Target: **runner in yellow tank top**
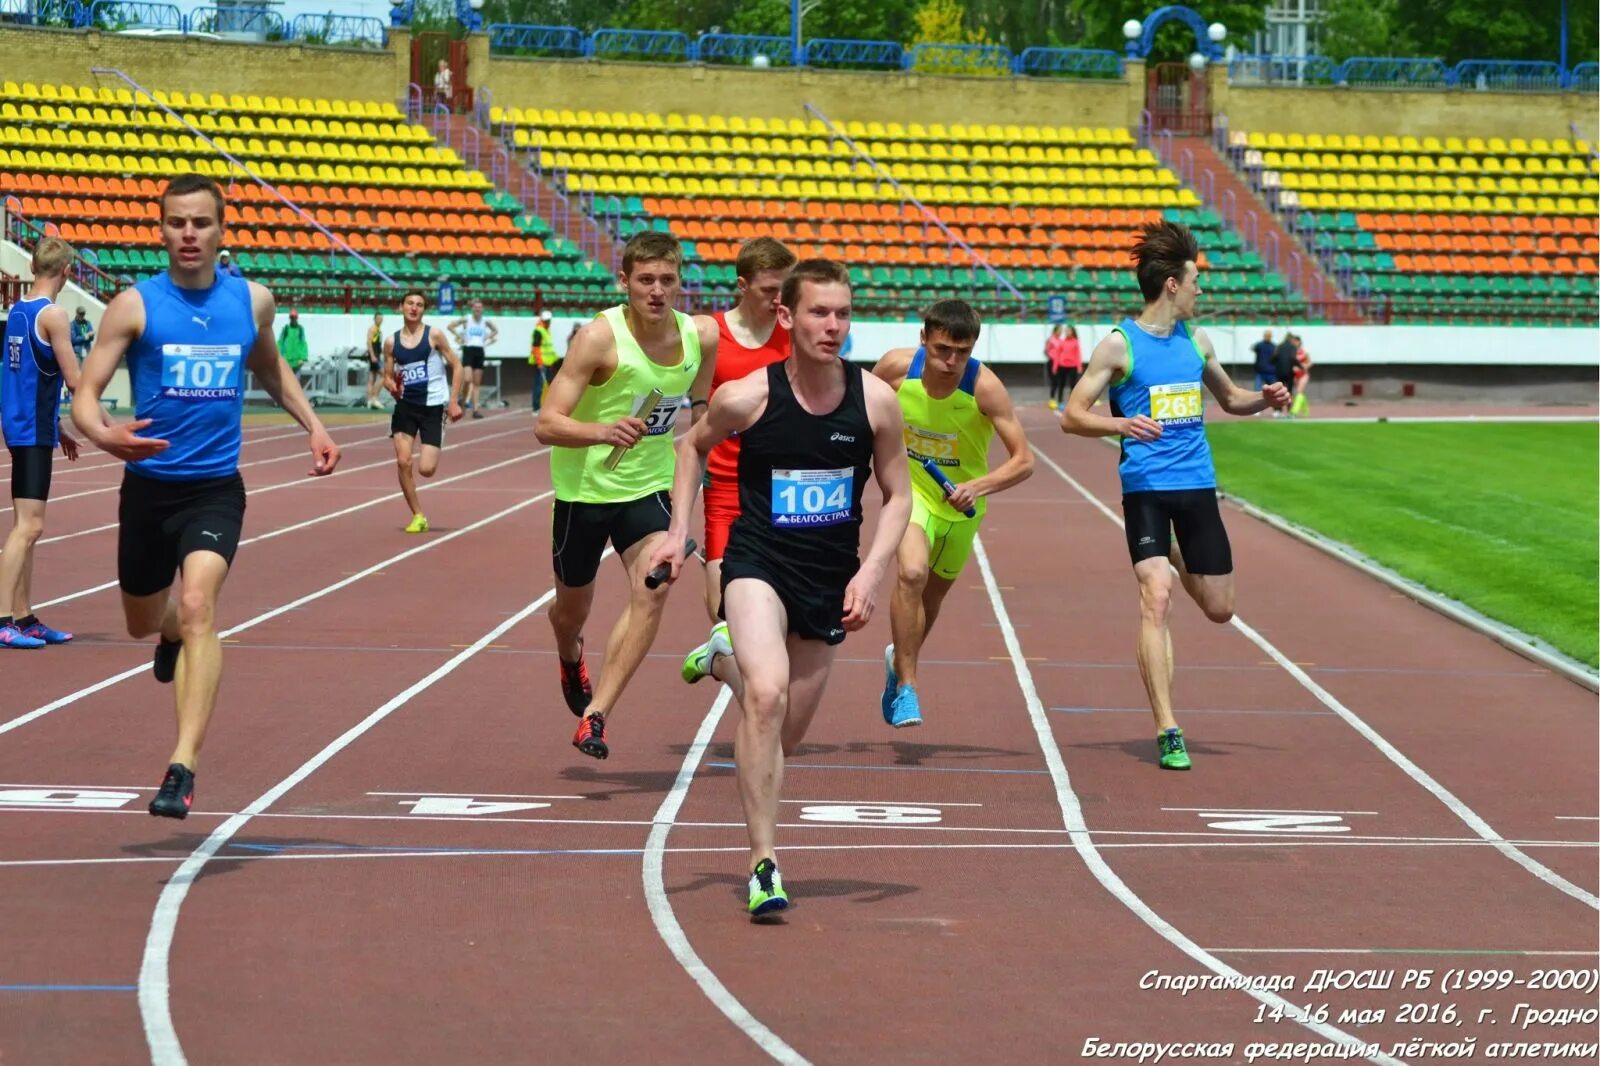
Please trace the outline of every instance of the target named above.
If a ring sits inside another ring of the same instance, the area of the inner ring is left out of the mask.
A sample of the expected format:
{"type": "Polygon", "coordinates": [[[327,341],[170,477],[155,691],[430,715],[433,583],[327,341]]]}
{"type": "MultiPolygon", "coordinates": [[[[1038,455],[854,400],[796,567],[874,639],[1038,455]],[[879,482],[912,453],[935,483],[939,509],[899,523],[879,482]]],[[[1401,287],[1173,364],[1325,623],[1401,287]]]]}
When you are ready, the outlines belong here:
{"type": "Polygon", "coordinates": [[[1025,480],[1032,473],[1032,455],[1006,389],[994,372],[971,357],[982,326],[976,313],[964,300],[944,300],[927,309],[919,348],[891,349],[872,372],[896,388],[902,409],[913,490],[913,514],[898,552],[898,578],[891,607],[892,644],[885,649],[886,680],[880,706],[886,722],[898,728],[922,724],[922,717],[916,685],[919,652],[940,611],[942,602],[965,565],[987,507],[987,497],[1025,480]],[[987,458],[992,437],[997,432],[1008,453],[1007,460],[991,472],[987,458]],[[955,487],[949,497],[926,467],[933,466],[955,487]]]}
{"type": "Polygon", "coordinates": [[[601,313],[577,333],[537,415],[536,437],[551,448],[551,471],[555,494],[551,537],[557,596],[548,612],[557,647],[563,698],[581,722],[573,744],[592,758],[607,758],[606,724],[622,692],[654,642],[669,585],[647,589],[644,562],[669,525],[674,464],[672,431],[686,396],[692,398],[692,419],[703,415],[715,361],[718,331],[713,318],[681,314],[672,307],[680,291],[681,250],[677,239],[660,231],[637,234],[625,246],[619,283],[627,291],[627,303],[601,313]],[[599,683],[591,689],[583,656],[583,631],[593,604],[594,581],[608,541],[620,557],[630,588],[629,602],[611,631],[599,683]],[[654,392],[661,398],[646,407],[640,406],[654,392]]]}

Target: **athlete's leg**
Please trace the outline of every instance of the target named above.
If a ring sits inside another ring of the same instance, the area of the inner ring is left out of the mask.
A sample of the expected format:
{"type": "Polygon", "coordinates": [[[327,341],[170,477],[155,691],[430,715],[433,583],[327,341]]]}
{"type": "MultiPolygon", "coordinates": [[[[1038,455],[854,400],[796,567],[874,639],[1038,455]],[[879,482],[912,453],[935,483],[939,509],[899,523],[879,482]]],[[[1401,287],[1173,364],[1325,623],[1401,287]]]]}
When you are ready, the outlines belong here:
{"type": "Polygon", "coordinates": [[[666,533],[651,533],[625,549],[620,557],[629,581],[629,599],[608,638],[605,660],[587,714],[606,715],[614,710],[616,702],[649,651],[659,629],[662,613],[670,586],[665,583],[652,590],[644,584],[648,556],[666,533]]]}
{"type": "Polygon", "coordinates": [[[783,741],[789,701],[790,669],[786,636],[787,618],[783,604],[773,587],[760,580],[742,578],[730,582],[724,596],[741,683],[733,690],[742,712],[735,738],[736,775],[749,838],[751,870],[764,858],[775,858],[774,846],[783,768],[783,741]]]}
{"type": "Polygon", "coordinates": [[[1219,510],[1215,492],[1202,490],[1189,494],[1173,512],[1174,548],[1169,552],[1171,564],[1177,571],[1187,593],[1211,621],[1222,624],[1232,620],[1235,604],[1235,587],[1230,543],[1219,510]]]}
{"type": "Polygon", "coordinates": [[[1134,567],[1140,598],[1140,625],[1137,648],[1138,664],[1158,730],[1162,731],[1177,727],[1171,708],[1171,691],[1173,672],[1172,650],[1168,628],[1171,596],[1172,571],[1165,556],[1140,560],[1134,567]]]}
{"type": "Polygon", "coordinates": [[[46,503],[41,499],[14,498],[14,525],[6,539],[0,558],[0,614],[20,618],[30,614],[31,573],[33,550],[42,533],[46,503]]]}
{"type": "Polygon", "coordinates": [[[406,504],[413,516],[421,514],[420,503],[415,485],[413,469],[413,457],[415,442],[414,435],[405,433],[394,433],[393,438],[396,458],[398,479],[406,504]]]}
{"type": "Polygon", "coordinates": [[[555,583],[555,596],[548,613],[559,657],[569,663],[577,663],[582,656],[582,633],[592,608],[595,586],[593,582],[582,586],[568,586],[557,579],[555,583]]]}
{"type": "Polygon", "coordinates": [[[425,478],[431,478],[437,470],[441,452],[441,447],[423,443],[417,453],[416,472],[425,478]]]}
{"type": "MultiPolygon", "coordinates": [[[[918,648],[918,652],[933,628],[940,614],[943,601],[954,584],[954,579],[930,572],[922,597],[923,623],[921,638],[918,648]]],[[[913,662],[913,673],[915,670],[915,662],[913,662]]]]}
{"type": "Polygon", "coordinates": [[[837,649],[823,641],[790,635],[787,640],[789,668],[788,705],[782,728],[782,753],[785,757],[793,755],[806,734],[823,695],[837,649]]]}
{"type": "Polygon", "coordinates": [[[722,559],[709,559],[704,566],[705,576],[705,603],[708,615],[713,625],[721,620],[719,613],[722,598],[721,581],[722,559]]]}
{"type": "Polygon", "coordinates": [[[894,644],[894,667],[898,685],[915,685],[917,657],[925,635],[924,594],[929,582],[928,562],[929,554],[928,534],[922,525],[912,522],[907,527],[897,551],[898,574],[891,604],[891,632],[894,644]]]}
{"type": "Polygon", "coordinates": [[[470,374],[472,406],[475,412],[481,410],[481,390],[484,371],[482,366],[472,368],[470,374]]]}
{"type": "Polygon", "coordinates": [[[1229,622],[1233,618],[1235,602],[1235,584],[1233,574],[1190,574],[1186,568],[1179,546],[1175,545],[1170,554],[1170,563],[1177,571],[1185,591],[1201,609],[1209,620],[1221,624],[1229,622]]]}
{"type": "Polygon", "coordinates": [[[183,645],[178,660],[176,684],[178,739],[169,763],[179,763],[194,771],[214,705],[222,674],[222,650],[215,624],[216,604],[230,565],[223,556],[209,551],[189,552],[181,564],[182,588],[178,601],[179,628],[183,645]]]}

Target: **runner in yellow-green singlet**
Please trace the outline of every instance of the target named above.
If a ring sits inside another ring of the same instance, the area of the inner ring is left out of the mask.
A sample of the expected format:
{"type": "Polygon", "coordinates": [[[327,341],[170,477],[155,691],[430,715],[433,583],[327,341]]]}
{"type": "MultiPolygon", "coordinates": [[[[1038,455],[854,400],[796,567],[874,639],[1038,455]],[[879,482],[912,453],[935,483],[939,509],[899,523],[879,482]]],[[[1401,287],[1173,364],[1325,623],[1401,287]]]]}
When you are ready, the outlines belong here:
{"type": "Polygon", "coordinates": [[[898,550],[898,577],[891,608],[892,643],[885,650],[886,679],[880,706],[885,721],[898,729],[922,724],[917,684],[918,655],[946,596],[965,565],[987,508],[987,496],[1018,484],[1032,474],[1032,454],[1005,387],[995,373],[972,356],[982,326],[974,309],[962,300],[944,300],[926,311],[920,347],[890,350],[874,368],[873,374],[895,387],[904,419],[904,430],[912,478],[913,515],[898,550]],[[990,442],[997,433],[1009,456],[997,468],[989,470],[990,442]]]}
{"type": "Polygon", "coordinates": [[[627,303],[605,310],[577,333],[539,411],[535,432],[541,443],[552,446],[551,469],[555,495],[551,541],[557,594],[549,612],[557,647],[563,698],[581,722],[572,744],[586,755],[607,758],[606,724],[623,690],[654,642],[669,585],[647,588],[645,561],[670,524],[674,468],[673,427],[686,395],[693,399],[692,417],[703,415],[715,361],[718,330],[711,317],[685,315],[672,307],[679,293],[682,253],[677,239],[666,233],[644,231],[625,245],[619,283],[627,292],[627,303]],[[629,601],[611,631],[598,684],[591,688],[583,656],[583,631],[592,607],[595,580],[608,540],[621,559],[630,587],[629,601]],[[653,394],[660,397],[646,409],[640,405],[653,394]]]}

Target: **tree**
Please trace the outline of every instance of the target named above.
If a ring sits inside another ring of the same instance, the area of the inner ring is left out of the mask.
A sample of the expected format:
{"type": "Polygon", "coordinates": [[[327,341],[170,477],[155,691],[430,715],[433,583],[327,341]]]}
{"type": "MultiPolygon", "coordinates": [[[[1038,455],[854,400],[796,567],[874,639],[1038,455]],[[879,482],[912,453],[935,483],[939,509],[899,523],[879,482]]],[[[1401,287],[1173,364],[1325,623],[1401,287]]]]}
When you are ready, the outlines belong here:
{"type": "Polygon", "coordinates": [[[1321,28],[1321,42],[1315,51],[1335,62],[1340,62],[1353,56],[1415,55],[1420,53],[1404,39],[1400,30],[1395,26],[1396,0],[1326,0],[1321,28]]]}
{"type": "MultiPolygon", "coordinates": [[[[1126,42],[1121,29],[1130,16],[1128,6],[1121,0],[1067,0],[1071,11],[1082,23],[1082,42],[1067,45],[1071,47],[1112,49],[1122,53],[1126,42]]],[[[1209,0],[1191,5],[1208,23],[1220,22],[1227,28],[1228,38],[1241,51],[1248,50],[1247,39],[1265,26],[1265,5],[1258,0],[1209,0]]],[[[1182,22],[1170,22],[1159,29],[1147,63],[1182,62],[1196,49],[1194,34],[1182,22]]]]}
{"type": "MultiPolygon", "coordinates": [[[[1409,0],[1394,7],[1394,29],[1417,48],[1417,54],[1438,57],[1451,64],[1464,59],[1559,60],[1560,0],[1522,0],[1515,4],[1503,4],[1493,0],[1409,0]]],[[[1595,5],[1588,0],[1569,3],[1569,63],[1595,58],[1595,5]]]]}

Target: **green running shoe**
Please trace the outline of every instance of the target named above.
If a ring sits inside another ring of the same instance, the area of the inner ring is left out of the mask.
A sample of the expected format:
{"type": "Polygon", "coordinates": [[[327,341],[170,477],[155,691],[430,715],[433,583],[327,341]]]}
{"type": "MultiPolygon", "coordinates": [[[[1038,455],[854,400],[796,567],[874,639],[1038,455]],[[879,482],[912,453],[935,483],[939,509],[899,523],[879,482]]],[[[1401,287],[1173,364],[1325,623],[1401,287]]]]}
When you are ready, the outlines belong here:
{"type": "Polygon", "coordinates": [[[685,682],[693,684],[711,675],[711,670],[715,655],[733,655],[733,649],[728,625],[724,620],[712,628],[708,641],[691,651],[682,663],[681,676],[685,682]]]}
{"type": "Polygon", "coordinates": [[[1192,764],[1188,753],[1181,728],[1172,728],[1159,735],[1157,739],[1160,756],[1160,765],[1162,769],[1189,770],[1192,764]]]}
{"type": "Polygon", "coordinates": [[[750,878],[748,911],[752,917],[759,917],[785,909],[789,906],[789,898],[782,886],[781,877],[773,860],[768,858],[759,862],[750,878]]]}

